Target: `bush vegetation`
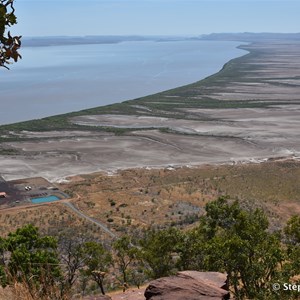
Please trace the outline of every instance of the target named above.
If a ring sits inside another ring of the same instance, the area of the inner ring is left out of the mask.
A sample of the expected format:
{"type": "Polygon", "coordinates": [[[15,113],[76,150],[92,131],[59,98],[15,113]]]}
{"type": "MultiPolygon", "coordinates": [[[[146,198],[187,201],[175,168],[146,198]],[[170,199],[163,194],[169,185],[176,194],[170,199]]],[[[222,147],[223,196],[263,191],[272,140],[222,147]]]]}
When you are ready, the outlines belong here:
{"type": "Polygon", "coordinates": [[[206,204],[206,214],[200,218],[198,226],[184,232],[172,227],[162,230],[145,230],[142,234],[134,236],[124,235],[109,245],[72,232],[59,237],[42,236],[34,225],[27,225],[0,239],[0,253],[1,257],[0,274],[0,282],[3,287],[14,287],[18,281],[28,291],[32,299],[68,299],[76,293],[86,294],[95,283],[103,295],[106,290],[121,286],[125,283],[138,286],[151,279],[171,275],[181,270],[218,271],[227,273],[232,294],[235,299],[299,299],[293,290],[272,290],[272,284],[297,283],[297,276],[300,272],[300,216],[294,216],[289,220],[283,230],[271,232],[267,217],[261,209],[242,209],[237,201],[231,201],[224,197],[206,204]]]}

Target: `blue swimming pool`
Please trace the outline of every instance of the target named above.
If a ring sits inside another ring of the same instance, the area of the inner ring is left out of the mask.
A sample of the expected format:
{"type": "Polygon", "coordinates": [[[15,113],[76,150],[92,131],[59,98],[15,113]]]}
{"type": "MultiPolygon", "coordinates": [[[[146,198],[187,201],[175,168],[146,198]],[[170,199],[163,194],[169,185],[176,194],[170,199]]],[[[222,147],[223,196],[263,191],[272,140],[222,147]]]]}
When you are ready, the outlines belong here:
{"type": "Polygon", "coordinates": [[[61,199],[56,196],[52,195],[49,196],[36,198],[32,198],[31,201],[32,203],[36,204],[50,202],[56,201],[61,199]]]}

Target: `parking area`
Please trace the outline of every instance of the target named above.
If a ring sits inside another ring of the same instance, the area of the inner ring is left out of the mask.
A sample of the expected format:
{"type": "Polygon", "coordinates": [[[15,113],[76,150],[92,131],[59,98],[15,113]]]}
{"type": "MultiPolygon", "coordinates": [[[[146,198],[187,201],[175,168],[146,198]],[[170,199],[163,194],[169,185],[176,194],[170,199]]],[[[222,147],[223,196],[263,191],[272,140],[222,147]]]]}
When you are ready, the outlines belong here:
{"type": "Polygon", "coordinates": [[[59,190],[59,188],[51,183],[45,179],[41,177],[20,179],[18,180],[6,181],[0,176],[0,209],[31,204],[43,203],[47,202],[51,202],[63,199],[68,198],[68,195],[59,190]]]}

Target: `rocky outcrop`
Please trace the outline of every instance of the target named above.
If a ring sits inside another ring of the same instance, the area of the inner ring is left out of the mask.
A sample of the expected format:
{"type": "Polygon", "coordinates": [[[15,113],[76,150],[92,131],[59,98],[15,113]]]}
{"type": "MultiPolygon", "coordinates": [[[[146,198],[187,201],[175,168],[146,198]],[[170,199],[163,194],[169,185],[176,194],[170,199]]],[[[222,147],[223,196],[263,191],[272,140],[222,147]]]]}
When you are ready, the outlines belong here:
{"type": "Polygon", "coordinates": [[[146,289],[145,294],[144,293],[146,300],[208,300],[229,299],[230,295],[228,290],[227,275],[222,273],[214,272],[183,271],[178,273],[176,276],[166,277],[152,281],[146,289]]]}

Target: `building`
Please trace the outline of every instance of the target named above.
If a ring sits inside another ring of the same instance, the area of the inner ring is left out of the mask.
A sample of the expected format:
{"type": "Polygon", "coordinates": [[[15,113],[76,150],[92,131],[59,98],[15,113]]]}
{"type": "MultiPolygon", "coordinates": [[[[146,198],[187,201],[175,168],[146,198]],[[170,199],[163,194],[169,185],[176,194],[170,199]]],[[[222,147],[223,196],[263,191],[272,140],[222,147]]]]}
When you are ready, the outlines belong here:
{"type": "Polygon", "coordinates": [[[0,198],[6,198],[7,196],[8,195],[4,192],[0,192],[0,198]]]}

